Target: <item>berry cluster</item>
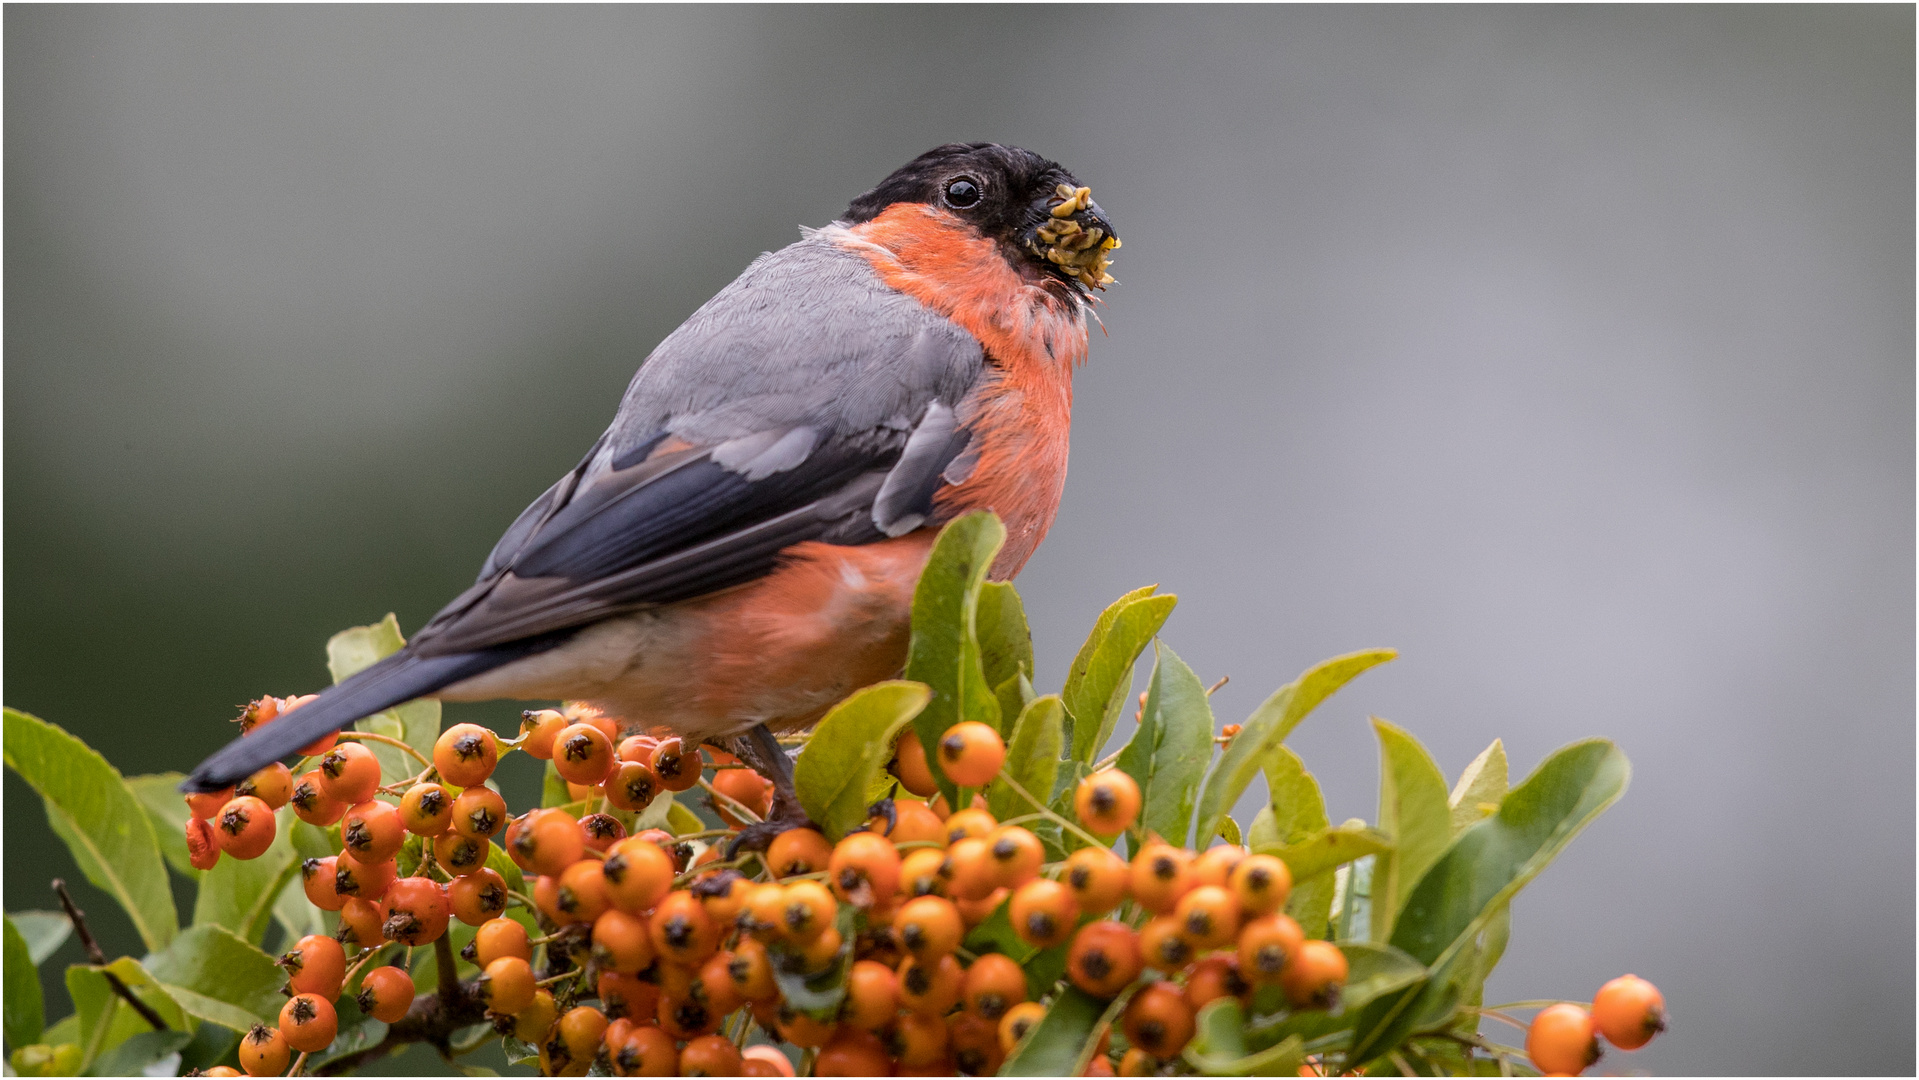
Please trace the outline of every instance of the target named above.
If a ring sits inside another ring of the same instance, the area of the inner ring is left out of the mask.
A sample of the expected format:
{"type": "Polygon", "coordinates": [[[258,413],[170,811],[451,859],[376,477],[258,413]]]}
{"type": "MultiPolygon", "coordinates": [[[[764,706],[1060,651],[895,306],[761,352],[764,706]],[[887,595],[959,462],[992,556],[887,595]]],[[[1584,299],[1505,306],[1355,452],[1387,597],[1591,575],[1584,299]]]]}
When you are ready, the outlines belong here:
{"type": "Polygon", "coordinates": [[[1576,1075],[1599,1060],[1602,1053],[1597,1039],[1601,1035],[1618,1049],[1633,1051],[1645,1045],[1668,1025],[1663,996],[1653,984],[1630,973],[1606,982],[1596,994],[1590,1009],[1568,1002],[1557,1002],[1540,1010],[1527,1028],[1526,1053],[1545,1074],[1576,1075]]]}

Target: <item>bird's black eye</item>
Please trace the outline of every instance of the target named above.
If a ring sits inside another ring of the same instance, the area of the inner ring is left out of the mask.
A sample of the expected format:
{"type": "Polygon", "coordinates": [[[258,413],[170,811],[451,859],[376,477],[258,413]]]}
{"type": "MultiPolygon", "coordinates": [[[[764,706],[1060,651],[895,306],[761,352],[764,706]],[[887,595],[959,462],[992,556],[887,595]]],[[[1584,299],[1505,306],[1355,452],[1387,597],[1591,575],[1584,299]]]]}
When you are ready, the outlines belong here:
{"type": "Polygon", "coordinates": [[[945,188],[944,197],[948,205],[961,209],[970,208],[980,201],[981,193],[977,182],[968,177],[960,177],[949,181],[945,188]]]}

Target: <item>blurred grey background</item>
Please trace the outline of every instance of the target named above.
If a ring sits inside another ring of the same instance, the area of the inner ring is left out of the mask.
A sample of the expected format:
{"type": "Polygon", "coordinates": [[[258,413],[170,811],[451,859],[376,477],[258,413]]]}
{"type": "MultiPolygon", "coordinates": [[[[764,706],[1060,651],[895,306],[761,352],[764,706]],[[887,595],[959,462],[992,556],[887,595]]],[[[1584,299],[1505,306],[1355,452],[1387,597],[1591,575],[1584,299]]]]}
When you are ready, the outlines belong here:
{"type": "MultiPolygon", "coordinates": [[[[1022,578],[1046,687],[1053,687],[1100,606],[1148,581],[1183,596],[1164,637],[1208,679],[1231,674],[1214,706],[1230,722],[1314,660],[1383,644],[1403,655],[1334,698],[1293,739],[1342,817],[1373,815],[1377,773],[1367,714],[1411,727],[1451,774],[1502,735],[1518,776],[1574,737],[1615,736],[1636,764],[1629,794],[1522,896],[1494,998],[1581,997],[1624,970],[1658,981],[1676,1016],[1672,1034],[1601,1069],[1699,1073],[1911,1073],[1914,1063],[1914,16],[1911,7],[1499,8],[159,8],[10,6],[5,13],[5,701],[67,726],[129,773],[188,767],[225,738],[235,702],[321,685],[325,636],[393,610],[409,632],[467,583],[498,532],[596,437],[641,357],[760,251],[787,244],[914,154],[949,139],[1015,142],[1061,160],[1091,186],[1127,241],[1078,391],[1071,478],[1056,528],[1022,578]]],[[[45,878],[73,870],[26,785],[7,777],[6,907],[51,907],[45,878]]],[[[133,947],[109,900],[89,894],[111,949],[133,947]]],[[[454,712],[505,726],[511,705],[454,712]]]]}

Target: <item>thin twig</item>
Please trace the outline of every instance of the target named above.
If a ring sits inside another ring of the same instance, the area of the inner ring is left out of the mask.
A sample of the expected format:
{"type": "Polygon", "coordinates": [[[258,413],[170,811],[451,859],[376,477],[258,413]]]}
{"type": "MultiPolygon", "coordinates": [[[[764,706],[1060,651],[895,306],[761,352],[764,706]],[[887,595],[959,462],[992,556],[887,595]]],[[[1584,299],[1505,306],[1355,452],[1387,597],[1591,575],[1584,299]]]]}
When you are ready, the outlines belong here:
{"type": "Polygon", "coordinates": [[[1108,846],[1078,826],[1052,811],[1037,799],[1012,778],[1008,771],[1002,768],[998,774],[998,778],[1004,781],[1011,789],[1024,798],[1042,814],[1058,823],[1095,847],[1104,847],[1108,846]]]}
{"type": "Polygon", "coordinates": [[[717,802],[723,801],[738,815],[752,823],[759,823],[762,819],[758,814],[738,801],[720,792],[708,781],[703,776],[699,781],[699,785],[708,792],[710,797],[717,802]]]}
{"type": "Polygon", "coordinates": [[[101,970],[111,989],[128,1003],[155,1031],[170,1031],[170,1027],[150,1006],[135,995],[113,972],[105,970],[107,960],[85,921],[84,913],[77,908],[62,879],[53,879],[52,886],[77,934],[90,963],[101,970]]]}
{"type": "Polygon", "coordinates": [[[1215,692],[1227,684],[1230,680],[1230,676],[1223,676],[1205,691],[1209,697],[1215,692]]]}
{"type": "Polygon", "coordinates": [[[426,766],[431,766],[432,762],[409,744],[399,739],[372,732],[342,730],[339,734],[339,738],[344,740],[375,741],[392,745],[406,752],[426,766]]]}
{"type": "Polygon", "coordinates": [[[310,1053],[302,1051],[287,1075],[292,1076],[300,1076],[304,1075],[304,1069],[310,1053]]]}

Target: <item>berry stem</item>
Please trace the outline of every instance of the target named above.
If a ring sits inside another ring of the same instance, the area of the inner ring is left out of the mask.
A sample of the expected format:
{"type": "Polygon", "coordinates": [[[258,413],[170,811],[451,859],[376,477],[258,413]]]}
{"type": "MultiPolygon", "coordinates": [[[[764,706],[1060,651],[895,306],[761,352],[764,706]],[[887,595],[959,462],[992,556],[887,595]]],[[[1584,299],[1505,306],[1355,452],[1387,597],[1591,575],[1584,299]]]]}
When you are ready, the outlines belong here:
{"type": "Polygon", "coordinates": [[[310,1053],[302,1051],[296,1060],[293,1065],[288,1074],[290,1076],[300,1076],[304,1075],[304,1069],[310,1053]]]}
{"type": "Polygon", "coordinates": [[[389,744],[404,751],[426,766],[431,767],[432,763],[416,749],[402,740],[372,732],[358,731],[340,731],[339,738],[343,740],[374,741],[389,744]]]}
{"type": "Polygon", "coordinates": [[[387,941],[366,951],[347,972],[341,983],[343,987],[351,984],[353,980],[361,971],[369,966],[374,959],[392,943],[387,941]]]}
{"type": "Polygon", "coordinates": [[[728,806],[736,814],[752,823],[758,823],[762,820],[760,816],[752,810],[736,800],[720,792],[708,781],[702,776],[699,781],[699,786],[706,791],[716,804],[722,802],[728,806]]]}
{"type": "Polygon", "coordinates": [[[1021,786],[1003,766],[997,777],[1004,782],[1016,793],[1033,805],[1041,816],[1054,821],[1095,847],[1108,847],[1076,824],[1053,812],[1021,786]]]}

